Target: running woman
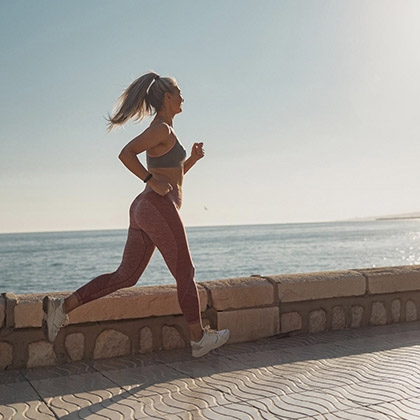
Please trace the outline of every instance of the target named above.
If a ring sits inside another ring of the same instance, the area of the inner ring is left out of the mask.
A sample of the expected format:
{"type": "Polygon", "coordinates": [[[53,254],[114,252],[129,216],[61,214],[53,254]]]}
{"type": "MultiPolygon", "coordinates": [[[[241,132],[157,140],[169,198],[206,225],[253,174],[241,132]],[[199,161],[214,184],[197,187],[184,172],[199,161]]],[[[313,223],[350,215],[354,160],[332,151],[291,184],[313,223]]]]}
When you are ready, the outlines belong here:
{"type": "Polygon", "coordinates": [[[45,296],[43,300],[43,330],[46,337],[50,342],[54,341],[60,329],[68,320],[68,314],[77,307],[121,289],[134,286],[146,268],[156,247],[160,251],[171,273],[176,280],[178,301],[189,329],[193,357],[200,357],[226,343],[229,338],[229,330],[212,330],[203,327],[198,293],[195,281],[195,272],[183,223],[179,213],[182,201],[182,185],[184,176],[204,155],[203,143],[194,143],[189,158],[173,129],[174,116],[182,112],[183,97],[175,79],[168,77],[162,77],[151,71],[135,80],[122,94],[116,104],[115,112],[109,118],[108,130],[124,125],[130,119],[140,121],[146,116],[154,116],[149,127],[131,141],[122,149],[119,158],[126,167],[146,184],[145,189],[131,204],[129,229],[121,264],[115,272],[100,275],[78,289],[65,299],[45,296]],[[147,170],[140,161],[137,155],[146,152],[147,170]]]}

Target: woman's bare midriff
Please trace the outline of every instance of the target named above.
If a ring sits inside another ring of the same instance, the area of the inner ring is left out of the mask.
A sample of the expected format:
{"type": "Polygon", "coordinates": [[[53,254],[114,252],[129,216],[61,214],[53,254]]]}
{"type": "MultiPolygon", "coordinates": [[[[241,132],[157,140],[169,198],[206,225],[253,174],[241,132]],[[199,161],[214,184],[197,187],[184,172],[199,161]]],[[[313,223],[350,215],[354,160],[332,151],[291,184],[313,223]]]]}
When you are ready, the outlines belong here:
{"type": "Polygon", "coordinates": [[[181,189],[184,175],[183,171],[183,167],[178,167],[174,168],[150,168],[149,171],[153,176],[156,180],[167,182],[172,185],[173,188],[181,189]]]}

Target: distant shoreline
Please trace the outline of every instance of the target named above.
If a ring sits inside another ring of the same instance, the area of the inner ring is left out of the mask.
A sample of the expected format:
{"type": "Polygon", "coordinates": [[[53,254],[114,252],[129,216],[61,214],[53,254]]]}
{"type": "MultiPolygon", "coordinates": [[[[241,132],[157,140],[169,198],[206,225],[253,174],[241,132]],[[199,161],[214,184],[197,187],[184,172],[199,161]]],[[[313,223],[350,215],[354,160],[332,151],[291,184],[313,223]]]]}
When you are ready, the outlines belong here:
{"type": "Polygon", "coordinates": [[[420,216],[404,216],[402,217],[384,217],[376,218],[375,221],[392,220],[398,220],[415,219],[420,219],[420,216]]]}
{"type": "MultiPolygon", "coordinates": [[[[203,228],[212,228],[235,227],[242,227],[247,226],[251,227],[262,226],[289,225],[312,225],[337,223],[360,222],[388,221],[397,220],[407,220],[420,219],[420,213],[415,213],[415,214],[387,216],[358,217],[346,219],[317,221],[285,222],[261,223],[253,223],[230,225],[186,225],[186,229],[203,228]]],[[[63,234],[67,233],[71,234],[78,233],[101,232],[107,231],[111,232],[120,231],[127,231],[127,227],[112,227],[108,228],[101,228],[66,230],[26,231],[20,231],[14,232],[12,231],[0,232],[0,235],[35,234],[63,234]]]]}

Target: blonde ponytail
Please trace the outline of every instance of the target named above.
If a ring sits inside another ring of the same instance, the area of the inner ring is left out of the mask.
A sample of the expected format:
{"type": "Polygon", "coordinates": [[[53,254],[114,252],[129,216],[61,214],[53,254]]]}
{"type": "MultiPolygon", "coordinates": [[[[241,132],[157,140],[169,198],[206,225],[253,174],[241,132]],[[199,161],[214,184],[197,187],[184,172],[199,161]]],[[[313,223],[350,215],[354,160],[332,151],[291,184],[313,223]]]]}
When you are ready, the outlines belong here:
{"type": "Polygon", "coordinates": [[[160,110],[163,103],[164,92],[172,92],[177,85],[175,79],[167,77],[162,78],[157,74],[152,71],[141,76],[129,85],[118,99],[115,105],[113,115],[108,117],[108,131],[112,130],[115,126],[120,126],[124,124],[130,119],[140,122],[145,116],[152,115],[160,110]]]}

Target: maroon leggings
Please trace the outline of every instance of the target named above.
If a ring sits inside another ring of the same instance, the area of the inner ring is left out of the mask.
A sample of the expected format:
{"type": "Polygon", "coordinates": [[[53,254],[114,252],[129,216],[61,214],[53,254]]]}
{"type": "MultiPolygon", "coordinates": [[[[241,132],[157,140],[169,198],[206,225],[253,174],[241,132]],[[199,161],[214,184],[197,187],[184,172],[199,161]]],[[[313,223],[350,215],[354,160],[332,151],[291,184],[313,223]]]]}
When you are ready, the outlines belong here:
{"type": "Polygon", "coordinates": [[[134,200],[130,208],[130,226],[121,264],[115,272],[98,276],[77,290],[75,294],[78,299],[79,303],[83,304],[111,293],[119,289],[134,286],[146,268],[157,246],[177,284],[178,302],[188,324],[193,324],[200,321],[200,308],[197,288],[194,279],[195,270],[190,253],[184,226],[179,214],[179,209],[181,205],[181,197],[179,191],[175,189],[165,196],[160,196],[147,186],[145,190],[134,200]]]}

